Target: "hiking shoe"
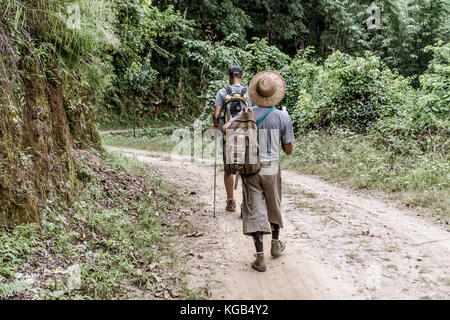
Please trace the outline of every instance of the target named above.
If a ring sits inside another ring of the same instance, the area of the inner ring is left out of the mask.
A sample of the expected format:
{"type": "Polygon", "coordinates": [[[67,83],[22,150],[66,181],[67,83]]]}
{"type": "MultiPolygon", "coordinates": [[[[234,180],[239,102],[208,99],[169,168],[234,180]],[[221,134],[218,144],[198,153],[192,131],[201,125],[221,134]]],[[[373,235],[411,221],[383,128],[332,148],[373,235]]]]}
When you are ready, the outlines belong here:
{"type": "Polygon", "coordinates": [[[257,258],[251,263],[252,268],[260,272],[262,272],[266,271],[267,268],[266,267],[264,255],[262,252],[261,254],[257,254],[257,258]]]}
{"type": "Polygon", "coordinates": [[[285,249],[285,245],[282,241],[278,240],[276,241],[272,241],[271,248],[271,255],[275,258],[279,257],[285,249]]]}
{"type": "Polygon", "coordinates": [[[235,212],[236,210],[236,201],[233,199],[229,199],[228,201],[227,199],[226,211],[231,212],[235,212]]]}

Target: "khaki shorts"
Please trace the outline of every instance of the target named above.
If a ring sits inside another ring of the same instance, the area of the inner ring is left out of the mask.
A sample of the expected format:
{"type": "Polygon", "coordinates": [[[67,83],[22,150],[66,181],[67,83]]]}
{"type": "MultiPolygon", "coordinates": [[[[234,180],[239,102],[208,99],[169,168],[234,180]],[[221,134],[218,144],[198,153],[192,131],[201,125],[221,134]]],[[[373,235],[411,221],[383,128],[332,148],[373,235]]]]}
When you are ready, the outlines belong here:
{"type": "Polygon", "coordinates": [[[282,183],[280,165],[279,160],[271,163],[269,171],[267,167],[270,165],[264,164],[261,165],[261,171],[257,174],[246,177],[242,176],[243,186],[243,205],[242,209],[243,227],[243,234],[250,235],[255,232],[262,232],[265,234],[271,234],[271,228],[270,223],[278,224],[283,228],[283,223],[281,215],[282,183]]]}

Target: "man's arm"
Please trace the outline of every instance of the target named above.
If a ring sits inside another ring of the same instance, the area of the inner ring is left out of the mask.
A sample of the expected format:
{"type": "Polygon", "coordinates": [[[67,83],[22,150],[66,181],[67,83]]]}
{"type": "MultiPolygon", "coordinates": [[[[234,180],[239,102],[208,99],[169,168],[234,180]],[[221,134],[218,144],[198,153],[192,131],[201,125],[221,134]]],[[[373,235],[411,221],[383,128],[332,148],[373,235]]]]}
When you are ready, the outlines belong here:
{"type": "Polygon", "coordinates": [[[294,139],[295,141],[292,123],[288,114],[283,114],[282,119],[282,147],[284,152],[289,156],[292,152],[294,139]]]}
{"type": "Polygon", "coordinates": [[[220,106],[216,105],[215,108],[213,116],[213,119],[214,127],[217,128],[219,127],[219,119],[222,107],[223,106],[220,106]]]}
{"type": "Polygon", "coordinates": [[[213,124],[215,128],[218,128],[219,126],[219,122],[220,116],[224,103],[224,97],[222,92],[224,89],[221,90],[220,89],[216,96],[215,105],[213,116],[213,124]]]}

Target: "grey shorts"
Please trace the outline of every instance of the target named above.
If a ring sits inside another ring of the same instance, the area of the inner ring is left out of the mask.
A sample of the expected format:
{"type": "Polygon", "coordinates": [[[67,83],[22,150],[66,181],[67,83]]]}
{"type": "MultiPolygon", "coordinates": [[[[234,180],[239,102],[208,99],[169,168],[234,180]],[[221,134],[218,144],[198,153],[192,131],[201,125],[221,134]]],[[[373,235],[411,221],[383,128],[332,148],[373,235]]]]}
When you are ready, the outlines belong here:
{"type": "Polygon", "coordinates": [[[262,232],[265,234],[271,234],[271,228],[270,223],[278,224],[283,228],[283,223],[281,213],[282,185],[280,165],[279,161],[270,163],[270,167],[278,170],[267,170],[268,164],[262,164],[260,172],[254,175],[246,177],[242,176],[243,194],[243,205],[242,209],[243,227],[243,234],[250,235],[255,232],[262,232]]]}

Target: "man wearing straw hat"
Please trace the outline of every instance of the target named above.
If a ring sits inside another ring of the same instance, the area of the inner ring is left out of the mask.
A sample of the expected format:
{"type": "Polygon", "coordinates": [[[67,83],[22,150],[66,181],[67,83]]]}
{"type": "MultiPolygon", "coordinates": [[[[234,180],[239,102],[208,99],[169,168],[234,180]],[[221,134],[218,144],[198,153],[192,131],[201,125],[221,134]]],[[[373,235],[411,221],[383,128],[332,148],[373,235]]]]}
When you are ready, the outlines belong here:
{"type": "MultiPolygon", "coordinates": [[[[261,272],[266,271],[266,266],[263,248],[263,234],[272,234],[271,254],[274,258],[279,257],[285,248],[285,244],[279,240],[279,232],[283,225],[281,211],[282,186],[280,164],[280,142],[285,153],[289,155],[292,151],[292,145],[294,138],[292,123],[287,112],[281,111],[274,107],[284,98],[286,84],[282,76],[277,72],[269,70],[258,73],[251,81],[248,92],[251,99],[254,103],[253,112],[258,128],[258,140],[260,151],[261,170],[256,174],[248,176],[242,176],[243,186],[243,202],[242,213],[244,234],[253,236],[257,257],[251,264],[252,268],[261,272]]],[[[231,126],[231,121],[224,126],[224,131],[231,126]]]]}

